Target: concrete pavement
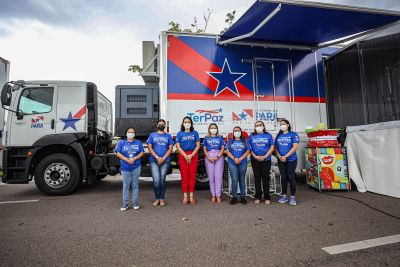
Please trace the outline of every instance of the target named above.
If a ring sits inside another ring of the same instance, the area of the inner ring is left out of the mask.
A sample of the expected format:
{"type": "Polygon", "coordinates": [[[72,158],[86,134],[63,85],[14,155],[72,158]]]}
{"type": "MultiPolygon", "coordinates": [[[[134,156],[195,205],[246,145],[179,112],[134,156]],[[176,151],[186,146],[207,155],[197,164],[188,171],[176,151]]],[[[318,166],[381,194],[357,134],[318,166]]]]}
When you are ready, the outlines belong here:
{"type": "MultiPolygon", "coordinates": [[[[140,181],[140,210],[120,211],[122,181],[120,177],[109,177],[92,186],[83,186],[74,194],[61,197],[51,197],[40,194],[32,183],[27,185],[0,185],[0,203],[6,201],[39,200],[32,202],[27,202],[0,204],[0,266],[69,266],[73,265],[108,266],[274,266],[282,265],[313,266],[399,266],[400,252],[400,243],[387,245],[335,255],[330,255],[321,249],[328,246],[399,234],[400,230],[400,221],[382,214],[354,201],[323,194],[307,188],[303,185],[298,185],[298,206],[293,207],[276,203],[276,196],[271,206],[256,205],[249,201],[248,205],[229,205],[227,196],[222,204],[210,204],[208,191],[196,192],[198,204],[194,207],[181,205],[180,181],[167,182],[167,207],[152,208],[153,195],[151,182],[140,181]]],[[[362,194],[354,191],[333,194],[353,197],[400,217],[400,200],[369,193],[362,194]]]]}

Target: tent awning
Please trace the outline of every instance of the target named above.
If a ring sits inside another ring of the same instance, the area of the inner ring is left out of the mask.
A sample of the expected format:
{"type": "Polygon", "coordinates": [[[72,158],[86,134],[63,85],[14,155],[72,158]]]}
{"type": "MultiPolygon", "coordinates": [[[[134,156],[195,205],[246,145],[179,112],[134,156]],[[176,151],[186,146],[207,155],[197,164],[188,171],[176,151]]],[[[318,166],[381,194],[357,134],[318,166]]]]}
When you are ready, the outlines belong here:
{"type": "Polygon", "coordinates": [[[325,46],[331,44],[330,42],[350,36],[353,38],[369,33],[377,29],[381,29],[387,27],[400,19],[400,12],[339,5],[293,0],[259,0],[254,3],[236,23],[226,31],[223,35],[219,36],[219,44],[238,43],[242,42],[264,43],[296,46],[301,47],[316,48],[325,46]]]}

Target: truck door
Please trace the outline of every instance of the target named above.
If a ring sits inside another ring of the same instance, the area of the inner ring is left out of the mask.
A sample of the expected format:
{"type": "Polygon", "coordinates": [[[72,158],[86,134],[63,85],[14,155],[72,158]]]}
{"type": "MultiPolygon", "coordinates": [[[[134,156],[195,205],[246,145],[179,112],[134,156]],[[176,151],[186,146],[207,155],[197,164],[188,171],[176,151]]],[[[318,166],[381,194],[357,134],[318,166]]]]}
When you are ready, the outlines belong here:
{"type": "Polygon", "coordinates": [[[285,118],[292,122],[293,114],[292,101],[293,103],[292,94],[290,62],[286,60],[257,58],[253,62],[254,83],[256,104],[256,119],[264,121],[268,131],[278,131],[277,118],[285,118]]]}
{"type": "Polygon", "coordinates": [[[18,113],[12,113],[11,118],[9,140],[9,146],[31,146],[41,137],[55,133],[56,107],[57,92],[58,86],[54,84],[47,84],[42,86],[42,85],[27,87],[20,89],[14,104],[18,113]]]}

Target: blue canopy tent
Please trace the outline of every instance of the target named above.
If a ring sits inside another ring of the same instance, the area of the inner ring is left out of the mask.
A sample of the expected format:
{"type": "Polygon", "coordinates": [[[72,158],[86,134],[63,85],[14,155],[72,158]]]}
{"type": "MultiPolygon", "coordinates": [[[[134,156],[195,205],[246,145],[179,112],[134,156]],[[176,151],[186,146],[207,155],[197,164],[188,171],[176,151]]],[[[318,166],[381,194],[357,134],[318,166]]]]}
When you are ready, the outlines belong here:
{"type": "Polygon", "coordinates": [[[316,50],[317,49],[359,37],[390,26],[400,20],[400,12],[348,6],[293,0],[260,0],[255,2],[239,20],[222,35],[219,38],[218,43],[222,45],[229,44],[242,44],[261,45],[271,47],[288,47],[294,49],[316,50]]]}

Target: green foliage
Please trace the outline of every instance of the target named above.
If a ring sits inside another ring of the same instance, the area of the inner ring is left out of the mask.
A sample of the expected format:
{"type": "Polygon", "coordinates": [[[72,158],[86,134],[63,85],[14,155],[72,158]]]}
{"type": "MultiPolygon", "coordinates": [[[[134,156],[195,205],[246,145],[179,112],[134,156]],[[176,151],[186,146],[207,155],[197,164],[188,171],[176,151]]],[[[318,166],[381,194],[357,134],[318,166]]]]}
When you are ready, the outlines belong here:
{"type": "Polygon", "coordinates": [[[139,73],[144,69],[142,68],[138,65],[130,65],[128,69],[128,71],[130,71],[134,73],[138,72],[139,73]]]}
{"type": "Polygon", "coordinates": [[[193,21],[193,23],[191,23],[190,28],[186,28],[182,29],[179,23],[172,21],[169,23],[169,27],[168,31],[178,32],[197,33],[205,33],[207,29],[210,18],[213,11],[213,10],[208,8],[207,11],[203,11],[203,22],[201,26],[196,16],[194,16],[193,21]]]}
{"type": "MultiPolygon", "coordinates": [[[[193,22],[190,26],[190,28],[186,28],[182,29],[180,23],[173,21],[169,22],[169,27],[167,31],[177,32],[196,33],[205,33],[207,29],[210,18],[213,11],[212,9],[208,8],[207,7],[207,11],[203,11],[203,21],[202,25],[200,25],[196,16],[194,16],[193,22]]],[[[220,33],[222,34],[228,30],[232,25],[235,19],[235,16],[236,12],[234,9],[233,11],[226,14],[225,23],[228,25],[220,33]]],[[[128,69],[128,71],[135,73],[138,72],[140,75],[140,72],[144,69],[138,65],[130,65],[128,69]]]]}
{"type": "Polygon", "coordinates": [[[226,14],[225,24],[226,23],[228,24],[227,27],[223,28],[225,29],[220,32],[220,34],[223,34],[224,33],[232,26],[235,19],[235,16],[236,12],[234,9],[233,11],[226,14]]]}

